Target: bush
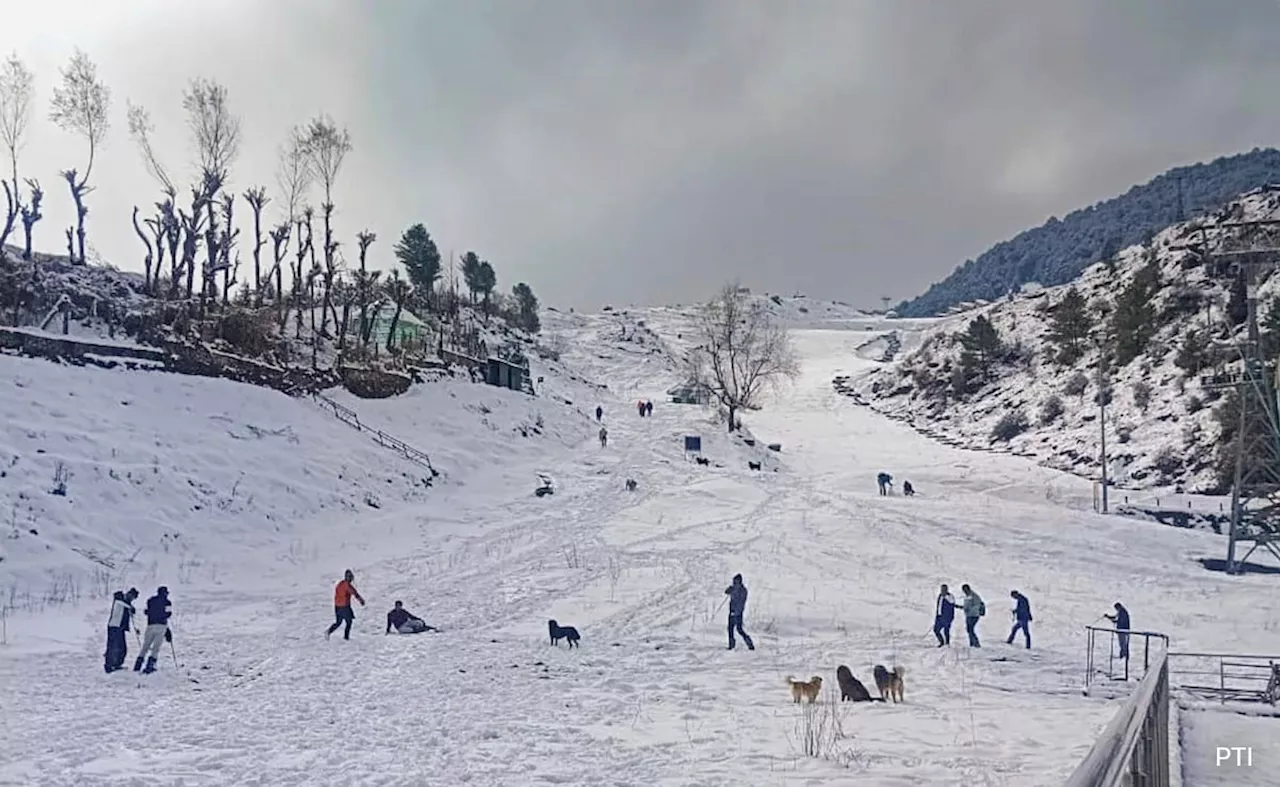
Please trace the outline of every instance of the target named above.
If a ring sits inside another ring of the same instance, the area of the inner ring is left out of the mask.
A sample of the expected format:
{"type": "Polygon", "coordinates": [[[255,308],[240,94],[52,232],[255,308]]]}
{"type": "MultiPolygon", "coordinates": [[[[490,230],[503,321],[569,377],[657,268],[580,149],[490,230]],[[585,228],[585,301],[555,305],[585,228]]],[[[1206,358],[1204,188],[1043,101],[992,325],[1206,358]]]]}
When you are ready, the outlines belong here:
{"type": "Polygon", "coordinates": [[[1156,453],[1152,460],[1152,468],[1159,474],[1161,483],[1168,483],[1183,467],[1183,459],[1172,446],[1165,446],[1156,453]]]}
{"type": "Polygon", "coordinates": [[[1083,372],[1077,372],[1069,378],[1063,388],[1063,393],[1070,396],[1075,396],[1082,399],[1089,383],[1088,378],[1083,372]]]}
{"type": "Polygon", "coordinates": [[[1060,397],[1056,395],[1051,395],[1042,403],[1040,413],[1040,420],[1042,425],[1047,425],[1052,423],[1062,416],[1065,410],[1064,405],[1060,397]]]}
{"type": "Polygon", "coordinates": [[[268,310],[259,314],[246,310],[232,310],[220,322],[220,336],[231,346],[249,356],[258,357],[268,355],[274,346],[273,324],[268,310]]]}
{"type": "Polygon", "coordinates": [[[1193,395],[1187,399],[1186,405],[1189,413],[1196,413],[1204,408],[1204,402],[1199,396],[1193,395]]]}
{"type": "Polygon", "coordinates": [[[1131,389],[1134,403],[1139,409],[1145,412],[1149,406],[1152,393],[1150,386],[1143,381],[1138,381],[1133,384],[1131,389]]]}
{"type": "Polygon", "coordinates": [[[1020,408],[1004,415],[991,431],[992,439],[1006,442],[1026,431],[1030,425],[1026,416],[1020,408]]]}
{"type": "Polygon", "coordinates": [[[1128,425],[1116,427],[1116,434],[1119,443],[1124,444],[1130,442],[1133,432],[1133,427],[1128,425]]]}

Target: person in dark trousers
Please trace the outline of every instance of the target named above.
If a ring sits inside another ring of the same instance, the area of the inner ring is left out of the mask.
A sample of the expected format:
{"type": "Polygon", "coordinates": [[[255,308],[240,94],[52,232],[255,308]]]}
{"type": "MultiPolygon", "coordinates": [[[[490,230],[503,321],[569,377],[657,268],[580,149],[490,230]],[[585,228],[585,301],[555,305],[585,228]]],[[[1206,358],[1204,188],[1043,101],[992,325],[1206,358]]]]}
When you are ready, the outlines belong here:
{"type": "Polygon", "coordinates": [[[135,610],[132,604],[139,594],[136,588],[131,588],[126,592],[117,591],[114,595],[107,628],[107,642],[104,657],[104,670],[108,673],[121,669],[127,657],[127,633],[131,628],[138,633],[132,622],[135,610]]]}
{"type": "Polygon", "coordinates": [[[1115,615],[1105,613],[1104,617],[1113,622],[1115,630],[1121,632],[1116,634],[1119,645],[1119,658],[1127,661],[1129,657],[1130,623],[1130,616],[1128,611],[1120,602],[1116,602],[1114,605],[1115,615]]]}
{"type": "Polygon", "coordinates": [[[598,433],[601,447],[603,448],[607,447],[608,433],[607,428],[602,426],[598,433]]]}
{"type": "Polygon", "coordinates": [[[645,413],[646,417],[651,417],[653,409],[653,402],[649,399],[645,404],[645,413]]]}
{"type": "Polygon", "coordinates": [[[736,649],[735,630],[740,635],[749,650],[754,650],[754,643],[743,627],[743,619],[749,591],[743,583],[742,574],[736,574],[732,580],[732,584],[724,591],[729,597],[728,634],[728,650],[736,649]]]}
{"type": "Polygon", "coordinates": [[[386,634],[390,634],[393,626],[399,634],[414,634],[429,631],[438,631],[438,629],[428,625],[421,619],[404,609],[401,601],[396,600],[392,611],[388,613],[386,634]]]}
{"type": "Polygon", "coordinates": [[[882,472],[877,475],[877,482],[879,490],[879,494],[883,496],[888,495],[892,482],[892,475],[882,472]]]}
{"type": "Polygon", "coordinates": [[[907,497],[914,496],[915,491],[913,486],[909,480],[904,480],[903,485],[903,495],[907,497]]]}
{"type": "Polygon", "coordinates": [[[172,638],[168,623],[171,616],[171,607],[167,587],[160,585],[155,595],[148,599],[145,609],[147,624],[143,638],[142,650],[135,662],[134,671],[140,671],[149,674],[155,671],[157,659],[162,642],[171,642],[172,638]],[[144,657],[146,661],[145,670],[143,667],[144,657]]]}
{"type": "Polygon", "coordinates": [[[966,631],[968,635],[969,647],[981,648],[979,638],[976,632],[976,627],[981,617],[985,615],[985,604],[981,597],[967,584],[962,584],[962,591],[964,595],[963,606],[966,622],[966,631]]]}
{"type": "Polygon", "coordinates": [[[1029,625],[1033,618],[1031,612],[1029,600],[1017,590],[1011,591],[1011,597],[1014,601],[1014,607],[1012,613],[1014,624],[1006,644],[1012,644],[1017,633],[1021,629],[1024,635],[1027,650],[1031,648],[1031,639],[1029,629],[1029,625]]]}
{"type": "Polygon", "coordinates": [[[602,406],[597,406],[595,413],[598,422],[602,420],[603,410],[602,406]]]}
{"type": "Polygon", "coordinates": [[[946,584],[942,584],[935,604],[935,618],[933,631],[938,641],[938,648],[950,644],[950,633],[955,614],[955,601],[946,584]]]}
{"type": "Polygon", "coordinates": [[[349,640],[350,630],[355,617],[351,604],[353,596],[364,607],[365,601],[353,585],[354,573],[349,569],[344,572],[344,578],[336,585],[334,598],[335,614],[335,621],[326,632],[326,640],[341,626],[345,623],[344,639],[349,640]]]}

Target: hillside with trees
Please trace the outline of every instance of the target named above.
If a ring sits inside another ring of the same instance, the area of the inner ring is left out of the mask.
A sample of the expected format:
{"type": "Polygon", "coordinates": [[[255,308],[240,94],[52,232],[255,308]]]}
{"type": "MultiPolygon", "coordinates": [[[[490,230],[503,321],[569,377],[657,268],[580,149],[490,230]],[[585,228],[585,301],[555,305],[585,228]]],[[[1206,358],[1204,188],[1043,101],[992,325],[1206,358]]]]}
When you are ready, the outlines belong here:
{"type": "MultiPolygon", "coordinates": [[[[1194,251],[1203,222],[1280,217],[1280,190],[1258,189],[1205,218],[1179,224],[1094,265],[1070,285],[1027,292],[938,321],[911,352],[859,379],[837,381],[837,387],[877,410],[939,438],[969,447],[1016,452],[1057,468],[1098,478],[1104,404],[1111,479],[1131,489],[1173,487],[1189,492],[1220,493],[1229,488],[1234,466],[1234,437],[1239,419],[1235,394],[1202,387],[1201,375],[1238,369],[1246,315],[1245,293],[1237,270],[1223,262],[1206,265],[1194,251]]],[[[1280,277],[1270,276],[1259,288],[1259,328],[1265,352],[1280,354],[1280,277]]]]}
{"type": "Polygon", "coordinates": [[[1264,148],[1199,164],[1175,168],[1117,197],[1071,213],[1062,218],[1052,217],[1039,227],[1022,232],[958,266],[949,276],[931,286],[926,292],[895,307],[896,314],[905,317],[923,317],[943,314],[961,305],[994,300],[1007,296],[1030,282],[1050,287],[1071,282],[1096,260],[1113,258],[1123,248],[1148,243],[1156,233],[1174,224],[1199,216],[1253,189],[1280,182],[1280,150],[1264,148]]]}

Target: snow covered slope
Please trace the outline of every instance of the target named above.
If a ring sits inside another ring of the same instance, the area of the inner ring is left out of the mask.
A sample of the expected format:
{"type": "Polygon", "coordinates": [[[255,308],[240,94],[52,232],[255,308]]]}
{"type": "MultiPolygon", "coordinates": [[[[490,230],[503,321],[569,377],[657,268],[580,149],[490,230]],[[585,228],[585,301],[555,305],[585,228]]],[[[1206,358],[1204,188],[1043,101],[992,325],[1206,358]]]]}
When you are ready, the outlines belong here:
{"type": "MultiPolygon", "coordinates": [[[[782,443],[773,472],[752,472],[745,463],[768,452],[729,436],[705,408],[667,404],[661,392],[675,379],[689,313],[674,308],[617,315],[547,315],[547,326],[566,340],[560,361],[534,361],[538,400],[481,387],[424,387],[398,399],[359,403],[362,416],[426,450],[453,478],[422,493],[380,474],[380,455],[360,453],[361,484],[397,489],[375,513],[326,508],[305,525],[323,535],[324,550],[297,549],[295,561],[233,560],[219,577],[161,569],[140,588],[164,582],[173,588],[175,652],[156,675],[101,674],[103,605],[85,602],[10,616],[7,646],[0,647],[0,717],[7,721],[0,784],[508,785],[553,784],[686,785],[1058,785],[1085,752],[1117,703],[1080,697],[1082,627],[1123,598],[1139,627],[1168,630],[1178,648],[1268,649],[1280,622],[1267,577],[1227,578],[1201,570],[1195,558],[1222,554],[1219,536],[1091,514],[1089,483],[1016,457],[945,448],[834,393],[831,378],[871,368],[854,350],[868,339],[865,330],[798,330],[805,373],[747,423],[762,440],[782,443]],[[982,649],[936,648],[929,632],[937,583],[971,583],[988,601],[982,649]],[[907,667],[905,704],[830,706],[835,666],[846,663],[866,684],[876,663],[907,667]],[[804,710],[791,705],[786,675],[825,677],[823,703],[841,727],[814,758],[803,753],[804,710]],[[350,566],[365,597],[351,641],[325,640],[334,581],[350,566]],[[724,588],[738,571],[751,589],[745,621],[757,650],[725,651],[724,588]],[[1007,592],[1026,592],[1035,608],[1034,651],[1004,646],[1007,592]],[[383,636],[383,616],[395,599],[444,631],[415,637],[383,636]],[[880,469],[916,483],[918,498],[878,497],[873,480],[880,469]],[[582,631],[582,649],[552,648],[547,638],[548,617],[582,631]],[[711,467],[686,461],[681,437],[700,434],[711,467]],[[645,322],[644,342],[620,337],[620,318],[645,322]],[[532,496],[536,471],[556,477],[554,496],[532,496]],[[595,405],[604,406],[609,447],[596,443],[595,405]],[[635,414],[639,397],[655,401],[652,419],[635,414]]],[[[263,439],[223,443],[229,465],[271,467],[283,484],[303,487],[307,471],[263,439]]],[[[155,424],[122,425],[108,408],[96,429],[155,441],[155,424]]],[[[184,435],[214,441],[223,424],[187,415],[184,435]]],[[[209,537],[202,558],[247,551],[209,537]]],[[[75,390],[116,385],[96,369],[75,390]]],[[[312,485],[344,489],[332,471],[323,477],[313,468],[312,485]]],[[[109,482],[87,473],[71,479],[104,489],[109,482]]],[[[33,429],[54,418],[32,406],[33,429]]],[[[127,384],[144,390],[154,379],[140,374],[127,384]]],[[[95,491],[104,514],[116,505],[95,491]]],[[[364,439],[350,431],[343,451],[364,439]]]]}
{"type": "MultiPolygon", "coordinates": [[[[895,362],[848,380],[846,389],[879,411],[939,437],[971,447],[1010,451],[1067,471],[1097,477],[1100,434],[1096,402],[1098,350],[1087,339],[1080,359],[1065,364],[1056,360],[1058,349],[1049,337],[1053,309],[1072,287],[1087,299],[1090,309],[1113,309],[1116,294],[1131,282],[1147,258],[1142,246],[1121,251],[1114,273],[1102,262],[1091,267],[1072,285],[1026,292],[1006,300],[941,320],[921,333],[904,324],[901,332],[915,335],[895,362]],[[973,318],[982,315],[991,320],[1005,347],[1004,357],[992,367],[989,381],[974,391],[957,393],[954,381],[962,348],[958,339],[973,318]],[[1022,414],[1026,426],[1009,440],[995,435],[995,427],[1012,414],[1022,414]]],[[[1219,392],[1203,390],[1198,373],[1214,351],[1187,352],[1189,333],[1205,337],[1219,333],[1232,279],[1228,276],[1212,277],[1180,246],[1193,236],[1195,223],[1174,226],[1152,238],[1151,254],[1160,272],[1160,285],[1153,299],[1155,331],[1141,355],[1111,372],[1112,402],[1108,410],[1108,445],[1112,480],[1131,489],[1181,488],[1189,493],[1222,491],[1216,451],[1220,431],[1216,412],[1224,402],[1219,392]]],[[[1280,213],[1280,194],[1265,192],[1243,198],[1224,209],[1238,218],[1263,218],[1280,213]]],[[[1278,291],[1275,277],[1264,286],[1260,297],[1265,305],[1278,291]]],[[[1100,325],[1104,319],[1091,313],[1091,320],[1100,325]]]]}

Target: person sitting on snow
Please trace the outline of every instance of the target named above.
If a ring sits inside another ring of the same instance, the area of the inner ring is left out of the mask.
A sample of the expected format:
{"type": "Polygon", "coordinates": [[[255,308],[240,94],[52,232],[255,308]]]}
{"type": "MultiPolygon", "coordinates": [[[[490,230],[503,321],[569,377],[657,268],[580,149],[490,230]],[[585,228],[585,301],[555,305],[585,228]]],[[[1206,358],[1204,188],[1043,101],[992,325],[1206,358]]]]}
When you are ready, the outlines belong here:
{"type": "Polygon", "coordinates": [[[403,608],[402,602],[398,600],[394,602],[394,609],[387,616],[387,627],[386,634],[390,634],[393,626],[399,634],[414,634],[429,631],[438,631],[438,629],[428,625],[422,620],[403,608]]]}
{"type": "Polygon", "coordinates": [[[905,480],[903,483],[903,495],[909,497],[915,495],[915,491],[913,486],[909,480],[905,480]]]}

